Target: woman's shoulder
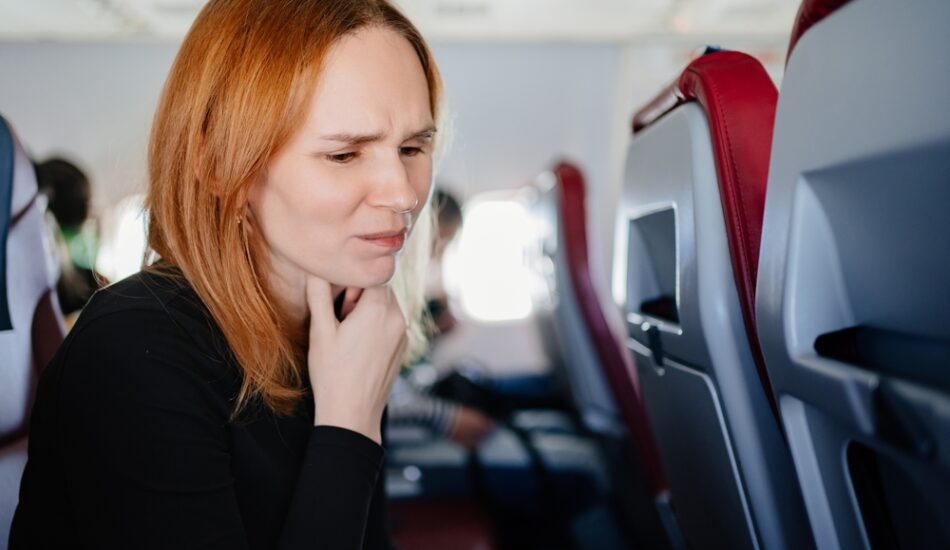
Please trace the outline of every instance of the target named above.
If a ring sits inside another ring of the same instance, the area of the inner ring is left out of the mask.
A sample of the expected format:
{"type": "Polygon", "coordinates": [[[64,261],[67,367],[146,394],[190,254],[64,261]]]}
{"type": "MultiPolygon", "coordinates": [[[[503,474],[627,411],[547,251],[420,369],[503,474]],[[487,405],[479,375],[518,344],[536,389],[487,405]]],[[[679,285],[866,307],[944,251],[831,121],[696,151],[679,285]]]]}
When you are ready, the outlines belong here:
{"type": "Polygon", "coordinates": [[[223,339],[209,312],[187,280],[177,268],[164,268],[143,270],[97,291],[83,309],[71,333],[79,334],[104,325],[120,333],[128,333],[130,337],[142,336],[165,327],[171,329],[169,336],[178,336],[182,344],[202,346],[223,339]]]}
{"type": "Polygon", "coordinates": [[[178,269],[164,269],[160,270],[143,270],[97,291],[86,304],[77,323],[89,323],[99,318],[121,312],[124,317],[137,317],[137,312],[152,311],[169,313],[174,310],[199,319],[208,315],[197,295],[178,269]]]}
{"type": "Polygon", "coordinates": [[[143,382],[171,385],[212,384],[229,394],[239,381],[239,373],[230,360],[226,344],[192,289],[184,279],[147,272],[141,272],[98,291],[87,304],[50,367],[62,371],[63,383],[91,376],[103,380],[109,379],[139,385],[143,382]]]}

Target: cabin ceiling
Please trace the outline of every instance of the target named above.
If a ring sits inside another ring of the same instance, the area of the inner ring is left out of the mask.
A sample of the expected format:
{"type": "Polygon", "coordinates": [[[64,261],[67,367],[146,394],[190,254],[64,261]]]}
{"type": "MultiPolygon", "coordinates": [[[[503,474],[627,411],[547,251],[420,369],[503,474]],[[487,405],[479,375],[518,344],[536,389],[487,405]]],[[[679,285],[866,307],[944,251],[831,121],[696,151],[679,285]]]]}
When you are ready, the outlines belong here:
{"type": "MultiPolygon", "coordinates": [[[[553,40],[619,42],[656,38],[710,39],[761,38],[772,40],[788,35],[799,0],[395,0],[432,41],[549,41],[553,40]]],[[[86,41],[139,39],[179,41],[205,2],[201,0],[0,0],[0,40],[29,40],[86,41]]]]}

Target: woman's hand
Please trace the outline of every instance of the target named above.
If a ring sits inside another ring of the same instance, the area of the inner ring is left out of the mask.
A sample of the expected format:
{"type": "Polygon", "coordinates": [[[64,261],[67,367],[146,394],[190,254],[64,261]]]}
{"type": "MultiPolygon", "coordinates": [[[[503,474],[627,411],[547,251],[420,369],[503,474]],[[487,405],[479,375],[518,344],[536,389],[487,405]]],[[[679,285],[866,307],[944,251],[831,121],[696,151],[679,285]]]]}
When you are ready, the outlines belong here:
{"type": "Polygon", "coordinates": [[[307,277],[307,298],[311,316],[309,337],[308,366],[315,403],[315,425],[332,425],[356,431],[379,443],[381,418],[407,341],[405,318],[390,287],[382,286],[365,289],[361,292],[348,290],[344,298],[343,321],[338,321],[334,313],[334,302],[329,282],[315,277],[307,277]]]}

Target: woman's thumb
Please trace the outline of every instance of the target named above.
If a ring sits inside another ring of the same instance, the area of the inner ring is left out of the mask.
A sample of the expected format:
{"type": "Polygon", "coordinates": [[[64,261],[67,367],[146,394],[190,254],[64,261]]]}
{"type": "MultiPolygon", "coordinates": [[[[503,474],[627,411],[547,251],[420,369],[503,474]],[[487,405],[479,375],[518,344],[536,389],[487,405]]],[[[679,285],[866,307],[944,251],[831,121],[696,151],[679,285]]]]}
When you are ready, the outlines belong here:
{"type": "Polygon", "coordinates": [[[306,282],[306,297],[310,313],[311,332],[318,330],[333,330],[339,325],[334,312],[334,301],[332,293],[332,288],[329,282],[317,277],[308,275],[306,282]]]}

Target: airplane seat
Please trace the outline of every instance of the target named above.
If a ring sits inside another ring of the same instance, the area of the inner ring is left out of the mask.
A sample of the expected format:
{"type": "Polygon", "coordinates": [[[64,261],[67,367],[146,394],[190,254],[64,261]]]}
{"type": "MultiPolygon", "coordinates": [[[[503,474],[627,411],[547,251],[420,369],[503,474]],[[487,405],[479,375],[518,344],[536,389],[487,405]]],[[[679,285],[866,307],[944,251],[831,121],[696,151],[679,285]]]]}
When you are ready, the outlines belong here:
{"type": "Polygon", "coordinates": [[[950,3],[943,0],[880,0],[822,1],[803,1],[792,37],[777,108],[764,217],[756,309],[758,330],[766,363],[775,391],[813,531],[820,548],[950,548],[950,284],[946,275],[950,268],[950,111],[944,105],[950,83],[943,56],[950,48],[950,3]]]}
{"type": "Polygon", "coordinates": [[[615,262],[615,299],[623,305],[629,337],[626,344],[634,360],[669,486],[672,505],[687,545],[692,548],[809,548],[813,545],[795,473],[774,405],[770,381],[758,350],[754,306],[759,246],[773,120],[777,94],[771,79],[757,60],[740,52],[711,50],[688,65],[676,81],[634,116],[618,215],[615,262]]]}
{"type": "MultiPolygon", "coordinates": [[[[533,269],[546,283],[533,299],[546,353],[555,367],[555,375],[570,395],[583,427],[593,433],[618,435],[623,433],[624,429],[609,383],[598,363],[597,350],[585,325],[582,306],[571,284],[571,266],[567,256],[568,236],[562,216],[562,176],[571,171],[568,184],[581,186],[580,209],[584,209],[583,180],[577,168],[562,162],[554,170],[542,173],[532,184],[523,189],[523,198],[538,225],[540,237],[529,263],[533,269]]],[[[572,243],[582,242],[584,256],[578,260],[585,262],[579,269],[586,269],[586,227],[582,227],[579,240],[575,234],[572,243]]],[[[585,271],[587,282],[591,278],[585,271]]]]}
{"type": "Polygon", "coordinates": [[[639,476],[624,483],[626,491],[643,494],[628,495],[640,523],[637,538],[651,546],[674,544],[679,539],[677,527],[668,506],[668,493],[656,446],[643,404],[638,378],[620,338],[623,323],[617,311],[611,309],[606,293],[600,291],[591,275],[588,252],[585,178],[579,168],[568,162],[560,162],[551,171],[543,173],[526,190],[527,202],[540,227],[538,249],[530,262],[546,281],[546,289],[536,301],[540,322],[546,320],[545,340],[551,349],[547,351],[567,382],[575,406],[586,429],[597,436],[613,457],[614,470],[637,469],[639,476]]]}
{"type": "MultiPolygon", "coordinates": [[[[616,331],[615,326],[622,326],[622,319],[611,325],[610,309],[604,306],[605,297],[596,287],[590,272],[587,237],[586,188],[584,176],[576,166],[562,162],[553,170],[558,184],[558,212],[564,241],[564,253],[559,258],[559,268],[566,268],[567,273],[558,272],[564,280],[561,288],[568,290],[562,300],[574,302],[585,331],[578,339],[587,343],[593,350],[600,367],[599,371],[610,389],[610,396],[627,433],[635,440],[655,494],[659,495],[665,491],[666,485],[652,433],[642,401],[639,379],[616,331]]],[[[597,373],[599,369],[589,369],[597,373]]]]}
{"type": "Polygon", "coordinates": [[[4,275],[0,283],[0,541],[5,545],[18,499],[20,479],[26,461],[29,414],[39,373],[52,357],[64,337],[64,330],[55,291],[55,277],[49,260],[52,256],[49,250],[43,211],[37,201],[38,191],[33,167],[6,120],[0,117],[0,274],[4,275]]]}

